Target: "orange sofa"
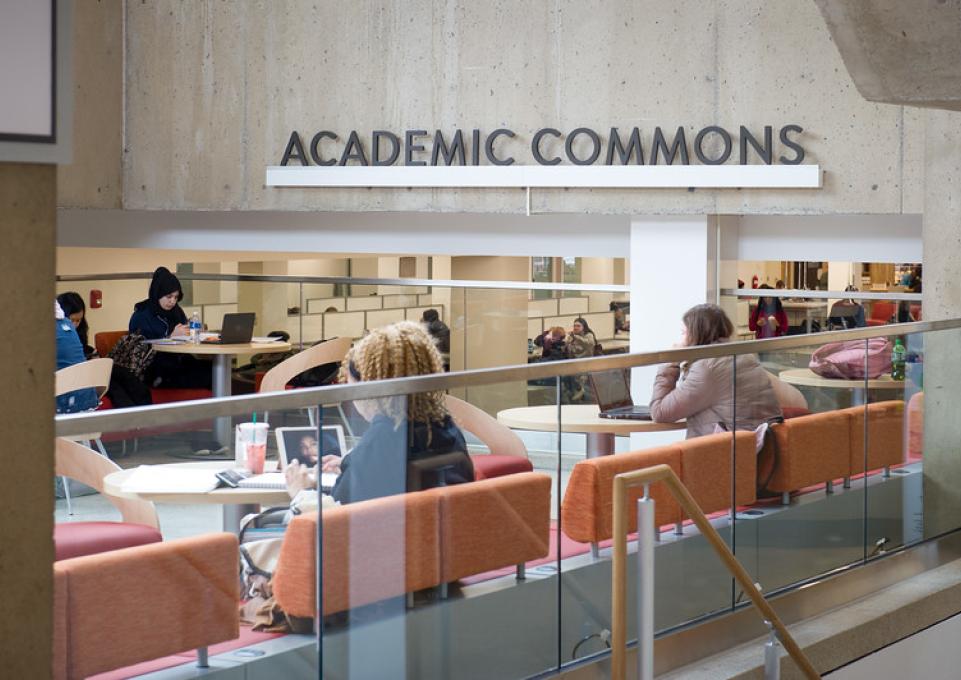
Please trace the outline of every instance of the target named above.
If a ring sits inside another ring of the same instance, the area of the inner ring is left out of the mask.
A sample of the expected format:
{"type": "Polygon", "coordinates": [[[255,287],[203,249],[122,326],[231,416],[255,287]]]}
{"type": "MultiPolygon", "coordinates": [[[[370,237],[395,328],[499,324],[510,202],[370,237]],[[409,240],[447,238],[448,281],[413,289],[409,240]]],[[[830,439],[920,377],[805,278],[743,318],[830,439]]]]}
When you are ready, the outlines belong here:
{"type": "Polygon", "coordinates": [[[59,561],[54,564],[54,602],[53,677],[58,680],[80,678],[197,648],[200,665],[206,665],[206,646],[233,639],[239,635],[238,592],[238,547],[236,535],[213,534],[118,550],[59,561]]]}
{"type": "MultiPolygon", "coordinates": [[[[323,511],[323,583],[322,612],[323,616],[440,585],[467,576],[507,566],[518,565],[518,577],[523,579],[523,563],[547,556],[551,481],[548,475],[529,472],[344,505],[323,511]]],[[[282,609],[292,616],[313,617],[316,610],[316,544],[318,512],[295,517],[287,528],[273,578],[273,595],[282,609]]]]}
{"type": "MultiPolygon", "coordinates": [[[[735,451],[735,492],[737,505],[748,505],[756,501],[756,457],[753,432],[736,432],[733,446],[731,433],[719,433],[643,450],[579,461],[574,467],[561,506],[561,525],[565,534],[575,541],[591,544],[594,555],[598,555],[598,543],[612,538],[613,500],[613,478],[618,474],[661,464],[668,464],[689,490],[704,512],[711,513],[730,507],[730,484],[732,447],[735,451]]],[[[680,524],[684,518],[683,511],[663,484],[654,484],[649,491],[655,502],[655,525],[680,524]]],[[[639,487],[629,493],[629,507],[633,507],[644,491],[639,487]]],[[[630,512],[628,518],[629,533],[636,531],[636,513],[630,512]]]]}

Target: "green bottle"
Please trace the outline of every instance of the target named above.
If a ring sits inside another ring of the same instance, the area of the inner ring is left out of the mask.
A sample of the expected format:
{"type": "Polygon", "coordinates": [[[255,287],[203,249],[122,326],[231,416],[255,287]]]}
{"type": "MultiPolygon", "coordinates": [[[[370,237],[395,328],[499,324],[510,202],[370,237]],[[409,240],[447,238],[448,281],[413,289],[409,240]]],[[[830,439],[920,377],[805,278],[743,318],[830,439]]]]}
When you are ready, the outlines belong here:
{"type": "Polygon", "coordinates": [[[893,380],[902,381],[905,379],[905,371],[906,349],[902,342],[901,338],[896,338],[892,353],[892,362],[891,375],[893,380]]]}

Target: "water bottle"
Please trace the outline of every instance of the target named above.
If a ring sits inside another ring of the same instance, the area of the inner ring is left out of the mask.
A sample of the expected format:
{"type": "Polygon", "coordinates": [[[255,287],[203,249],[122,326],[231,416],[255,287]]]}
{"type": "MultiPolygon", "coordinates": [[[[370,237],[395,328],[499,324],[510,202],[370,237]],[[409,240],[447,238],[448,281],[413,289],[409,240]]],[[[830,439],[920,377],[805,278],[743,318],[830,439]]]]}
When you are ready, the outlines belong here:
{"type": "Polygon", "coordinates": [[[891,371],[892,379],[899,381],[903,381],[905,377],[906,349],[901,339],[897,337],[892,352],[892,366],[891,371]]]}
{"type": "Polygon", "coordinates": [[[201,342],[201,338],[202,324],[199,313],[195,311],[192,315],[189,322],[189,338],[191,343],[198,344],[201,342]]]}

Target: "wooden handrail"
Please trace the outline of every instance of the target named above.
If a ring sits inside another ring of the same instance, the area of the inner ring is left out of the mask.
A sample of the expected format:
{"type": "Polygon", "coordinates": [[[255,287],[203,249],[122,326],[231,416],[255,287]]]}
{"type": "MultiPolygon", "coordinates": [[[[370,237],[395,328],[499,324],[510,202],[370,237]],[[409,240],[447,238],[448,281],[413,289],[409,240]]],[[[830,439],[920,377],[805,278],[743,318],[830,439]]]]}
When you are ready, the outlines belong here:
{"type": "Polygon", "coordinates": [[[673,495],[717,553],[722,562],[766,620],[770,621],[789,654],[808,679],[816,679],[820,676],[746,571],[705,516],[690,493],[668,465],[662,464],[639,470],[619,474],[614,477],[613,501],[613,532],[614,536],[612,574],[612,679],[624,680],[626,669],[626,607],[627,507],[628,489],[660,481],[664,482],[673,495]]]}

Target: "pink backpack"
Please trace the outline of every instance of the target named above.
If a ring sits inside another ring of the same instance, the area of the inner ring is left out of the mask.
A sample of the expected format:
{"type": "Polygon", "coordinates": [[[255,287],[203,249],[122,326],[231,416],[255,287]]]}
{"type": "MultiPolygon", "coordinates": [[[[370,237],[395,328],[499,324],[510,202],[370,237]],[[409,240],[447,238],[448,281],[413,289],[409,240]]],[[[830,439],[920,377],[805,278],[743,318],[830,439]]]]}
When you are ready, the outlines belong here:
{"type": "Polygon", "coordinates": [[[812,355],[808,368],[818,375],[827,378],[854,379],[876,378],[891,370],[892,344],[884,338],[870,338],[872,339],[829,343],[817,349],[812,355]]]}

